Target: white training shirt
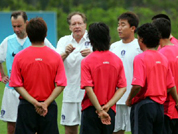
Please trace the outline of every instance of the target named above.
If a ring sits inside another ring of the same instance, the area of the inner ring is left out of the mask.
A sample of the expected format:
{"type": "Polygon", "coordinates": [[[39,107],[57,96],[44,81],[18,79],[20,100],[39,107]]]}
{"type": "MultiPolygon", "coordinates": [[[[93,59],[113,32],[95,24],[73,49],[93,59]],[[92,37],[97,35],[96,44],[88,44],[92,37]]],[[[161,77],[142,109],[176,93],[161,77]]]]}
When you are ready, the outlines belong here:
{"type": "MultiPolygon", "coordinates": [[[[8,37],[6,37],[2,42],[0,45],[0,63],[7,61],[6,60],[7,47],[8,43],[8,37]]],[[[49,40],[45,38],[44,43],[45,45],[54,50],[55,50],[54,46],[48,41],[49,40]]],[[[21,44],[22,47],[24,43],[28,37],[27,37],[23,39],[21,39],[17,37],[17,42],[18,40],[19,44],[21,44]]]]}
{"type": "Polygon", "coordinates": [[[72,34],[70,35],[65,36],[59,39],[58,43],[57,44],[57,49],[56,51],[60,54],[64,53],[65,51],[66,46],[70,44],[74,47],[75,47],[75,50],[71,53],[69,55],[64,61],[64,63],[67,79],[67,85],[64,90],[63,93],[63,102],[81,102],[84,96],[84,91],[86,90],[82,90],[80,89],[81,75],[81,61],[84,57],[81,55],[80,51],[84,49],[89,48],[92,50],[91,44],[89,42],[87,31],[85,31],[85,33],[83,37],[78,44],[77,42],[76,42],[72,34]]]}
{"type": "Polygon", "coordinates": [[[140,49],[138,42],[137,38],[136,40],[135,38],[132,42],[128,43],[123,43],[122,40],[116,42],[112,44],[111,43],[110,50],[110,51],[114,53],[122,60],[124,67],[126,77],[127,81],[127,89],[125,93],[117,103],[118,104],[120,104],[125,105],[126,99],[127,99],[132,87],[131,82],[132,82],[133,74],[133,61],[136,55],[137,55],[142,52],[140,49]]]}

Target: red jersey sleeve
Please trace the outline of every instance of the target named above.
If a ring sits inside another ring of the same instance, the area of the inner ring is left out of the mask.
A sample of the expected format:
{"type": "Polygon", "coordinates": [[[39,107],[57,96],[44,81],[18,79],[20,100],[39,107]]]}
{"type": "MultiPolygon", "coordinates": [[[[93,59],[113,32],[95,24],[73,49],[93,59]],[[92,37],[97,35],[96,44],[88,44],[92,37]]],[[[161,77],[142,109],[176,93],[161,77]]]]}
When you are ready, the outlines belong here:
{"type": "Polygon", "coordinates": [[[66,86],[67,84],[67,78],[66,77],[64,65],[62,59],[60,55],[58,56],[60,56],[59,61],[59,66],[58,67],[56,76],[55,81],[57,86],[66,86]]]}
{"type": "Polygon", "coordinates": [[[120,72],[119,73],[117,87],[120,88],[128,86],[127,85],[125,74],[125,73],[122,61],[121,61],[120,65],[121,64],[120,68],[120,72]]]}
{"type": "Polygon", "coordinates": [[[18,59],[19,61],[18,54],[14,57],[13,66],[12,64],[12,69],[10,79],[9,86],[14,87],[23,87],[23,80],[21,74],[20,70],[21,71],[19,64],[19,63],[18,59]]]}
{"type": "Polygon", "coordinates": [[[169,66],[167,74],[167,80],[166,78],[167,82],[167,89],[171,88],[175,86],[174,77],[173,78],[172,72],[170,66],[169,66]]]}
{"type": "Polygon", "coordinates": [[[145,69],[143,61],[139,55],[137,55],[134,60],[133,71],[133,76],[132,85],[138,85],[142,87],[145,85],[145,74],[144,67],[145,69]]]}
{"type": "Polygon", "coordinates": [[[93,87],[94,86],[92,77],[89,69],[88,64],[87,65],[85,59],[83,59],[81,63],[81,89],[85,89],[86,86],[90,86],[93,87]]]}

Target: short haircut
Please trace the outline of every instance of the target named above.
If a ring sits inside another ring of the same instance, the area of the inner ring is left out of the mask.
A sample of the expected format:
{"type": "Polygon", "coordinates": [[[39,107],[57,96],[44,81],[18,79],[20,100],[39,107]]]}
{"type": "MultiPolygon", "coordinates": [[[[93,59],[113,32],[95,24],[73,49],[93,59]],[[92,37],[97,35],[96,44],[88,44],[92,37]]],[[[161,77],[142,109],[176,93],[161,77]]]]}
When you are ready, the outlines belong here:
{"type": "Polygon", "coordinates": [[[26,29],[27,34],[29,38],[32,43],[43,42],[44,42],[45,36],[46,38],[47,30],[47,26],[45,22],[42,18],[35,18],[31,19],[27,24],[26,29]]]}
{"type": "Polygon", "coordinates": [[[143,41],[142,41],[146,46],[148,48],[154,48],[158,46],[159,44],[160,38],[160,34],[158,30],[154,25],[150,23],[145,23],[147,24],[144,24],[138,28],[137,27],[137,31],[136,31],[139,37],[143,39],[143,41]]]}
{"type": "Polygon", "coordinates": [[[131,12],[126,12],[122,14],[118,17],[118,21],[122,19],[123,20],[127,20],[130,26],[130,27],[135,26],[135,28],[137,28],[139,23],[139,19],[137,15],[135,13],[131,12]]]}
{"type": "Polygon", "coordinates": [[[72,16],[76,15],[80,15],[82,18],[84,23],[87,23],[87,19],[85,14],[80,12],[73,12],[69,14],[67,18],[67,22],[70,26],[71,22],[71,20],[72,16]]]}
{"type": "Polygon", "coordinates": [[[162,18],[158,18],[158,19],[153,20],[152,24],[155,25],[160,33],[162,39],[169,39],[169,37],[171,33],[171,25],[170,21],[169,21],[166,19],[162,18]]]}
{"type": "Polygon", "coordinates": [[[26,12],[22,11],[14,11],[13,13],[12,11],[11,18],[14,17],[16,20],[18,16],[23,16],[21,17],[25,20],[23,21],[26,22],[28,18],[27,19],[27,15],[26,12]]]}
{"type": "Polygon", "coordinates": [[[159,18],[163,18],[168,20],[168,22],[169,20],[171,24],[171,21],[168,15],[164,14],[158,14],[154,16],[153,15],[152,20],[154,20],[159,18]]]}
{"type": "Polygon", "coordinates": [[[93,51],[97,51],[96,50],[100,51],[104,51],[109,50],[110,44],[110,38],[111,40],[109,28],[105,23],[100,22],[98,23],[93,23],[89,26],[89,30],[88,34],[91,44],[93,47],[93,51]]]}

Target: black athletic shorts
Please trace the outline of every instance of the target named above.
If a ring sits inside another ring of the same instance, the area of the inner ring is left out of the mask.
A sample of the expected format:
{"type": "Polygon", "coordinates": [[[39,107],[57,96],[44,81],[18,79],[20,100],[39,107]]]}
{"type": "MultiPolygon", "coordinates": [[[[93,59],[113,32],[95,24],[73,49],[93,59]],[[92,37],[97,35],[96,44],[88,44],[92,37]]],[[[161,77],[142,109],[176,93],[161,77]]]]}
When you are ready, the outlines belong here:
{"type": "Polygon", "coordinates": [[[59,134],[57,122],[57,105],[55,101],[52,102],[48,107],[48,112],[46,116],[45,117],[41,116],[40,115],[36,113],[35,108],[33,105],[25,100],[20,100],[20,102],[18,108],[18,113],[16,125],[15,132],[15,134],[35,134],[36,131],[37,133],[38,134],[59,134]]]}
{"type": "Polygon", "coordinates": [[[108,112],[109,116],[110,114],[111,120],[111,125],[106,125],[102,124],[101,120],[100,119],[99,117],[98,119],[98,114],[96,114],[96,109],[92,106],[91,106],[87,108],[83,111],[82,112],[82,117],[81,121],[80,134],[112,134],[114,129],[115,121],[115,113],[111,108],[108,112]]]}
{"type": "Polygon", "coordinates": [[[163,134],[178,134],[178,119],[171,119],[166,115],[164,115],[164,121],[163,134]]]}
{"type": "Polygon", "coordinates": [[[132,134],[162,134],[163,129],[164,117],[164,106],[148,98],[144,99],[146,100],[143,100],[136,104],[131,107],[131,112],[130,116],[131,120],[131,128],[132,134]]]}

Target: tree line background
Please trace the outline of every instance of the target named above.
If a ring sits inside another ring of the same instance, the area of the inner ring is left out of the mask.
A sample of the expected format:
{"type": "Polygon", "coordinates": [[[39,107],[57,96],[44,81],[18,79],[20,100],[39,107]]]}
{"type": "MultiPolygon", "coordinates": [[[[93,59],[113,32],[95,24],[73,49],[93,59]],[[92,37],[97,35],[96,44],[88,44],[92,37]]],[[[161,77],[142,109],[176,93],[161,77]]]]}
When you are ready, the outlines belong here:
{"type": "Polygon", "coordinates": [[[140,20],[140,24],[139,25],[143,24],[147,22],[151,22],[151,18],[155,15],[159,13],[163,13],[168,15],[171,19],[172,23],[172,33],[177,39],[178,37],[178,17],[177,10],[178,0],[163,0],[165,1],[159,0],[0,0],[0,10],[5,12],[8,11],[20,10],[29,11],[53,11],[57,13],[57,31],[58,39],[63,36],[69,34],[70,34],[69,28],[66,20],[67,16],[70,12],[77,11],[78,11],[82,12],[86,14],[88,20],[87,23],[88,25],[94,22],[103,22],[107,24],[110,28],[111,38],[111,42],[115,42],[115,41],[119,40],[118,34],[116,30],[117,28],[117,20],[118,16],[124,12],[129,11],[131,11],[137,14],[140,20]]]}

